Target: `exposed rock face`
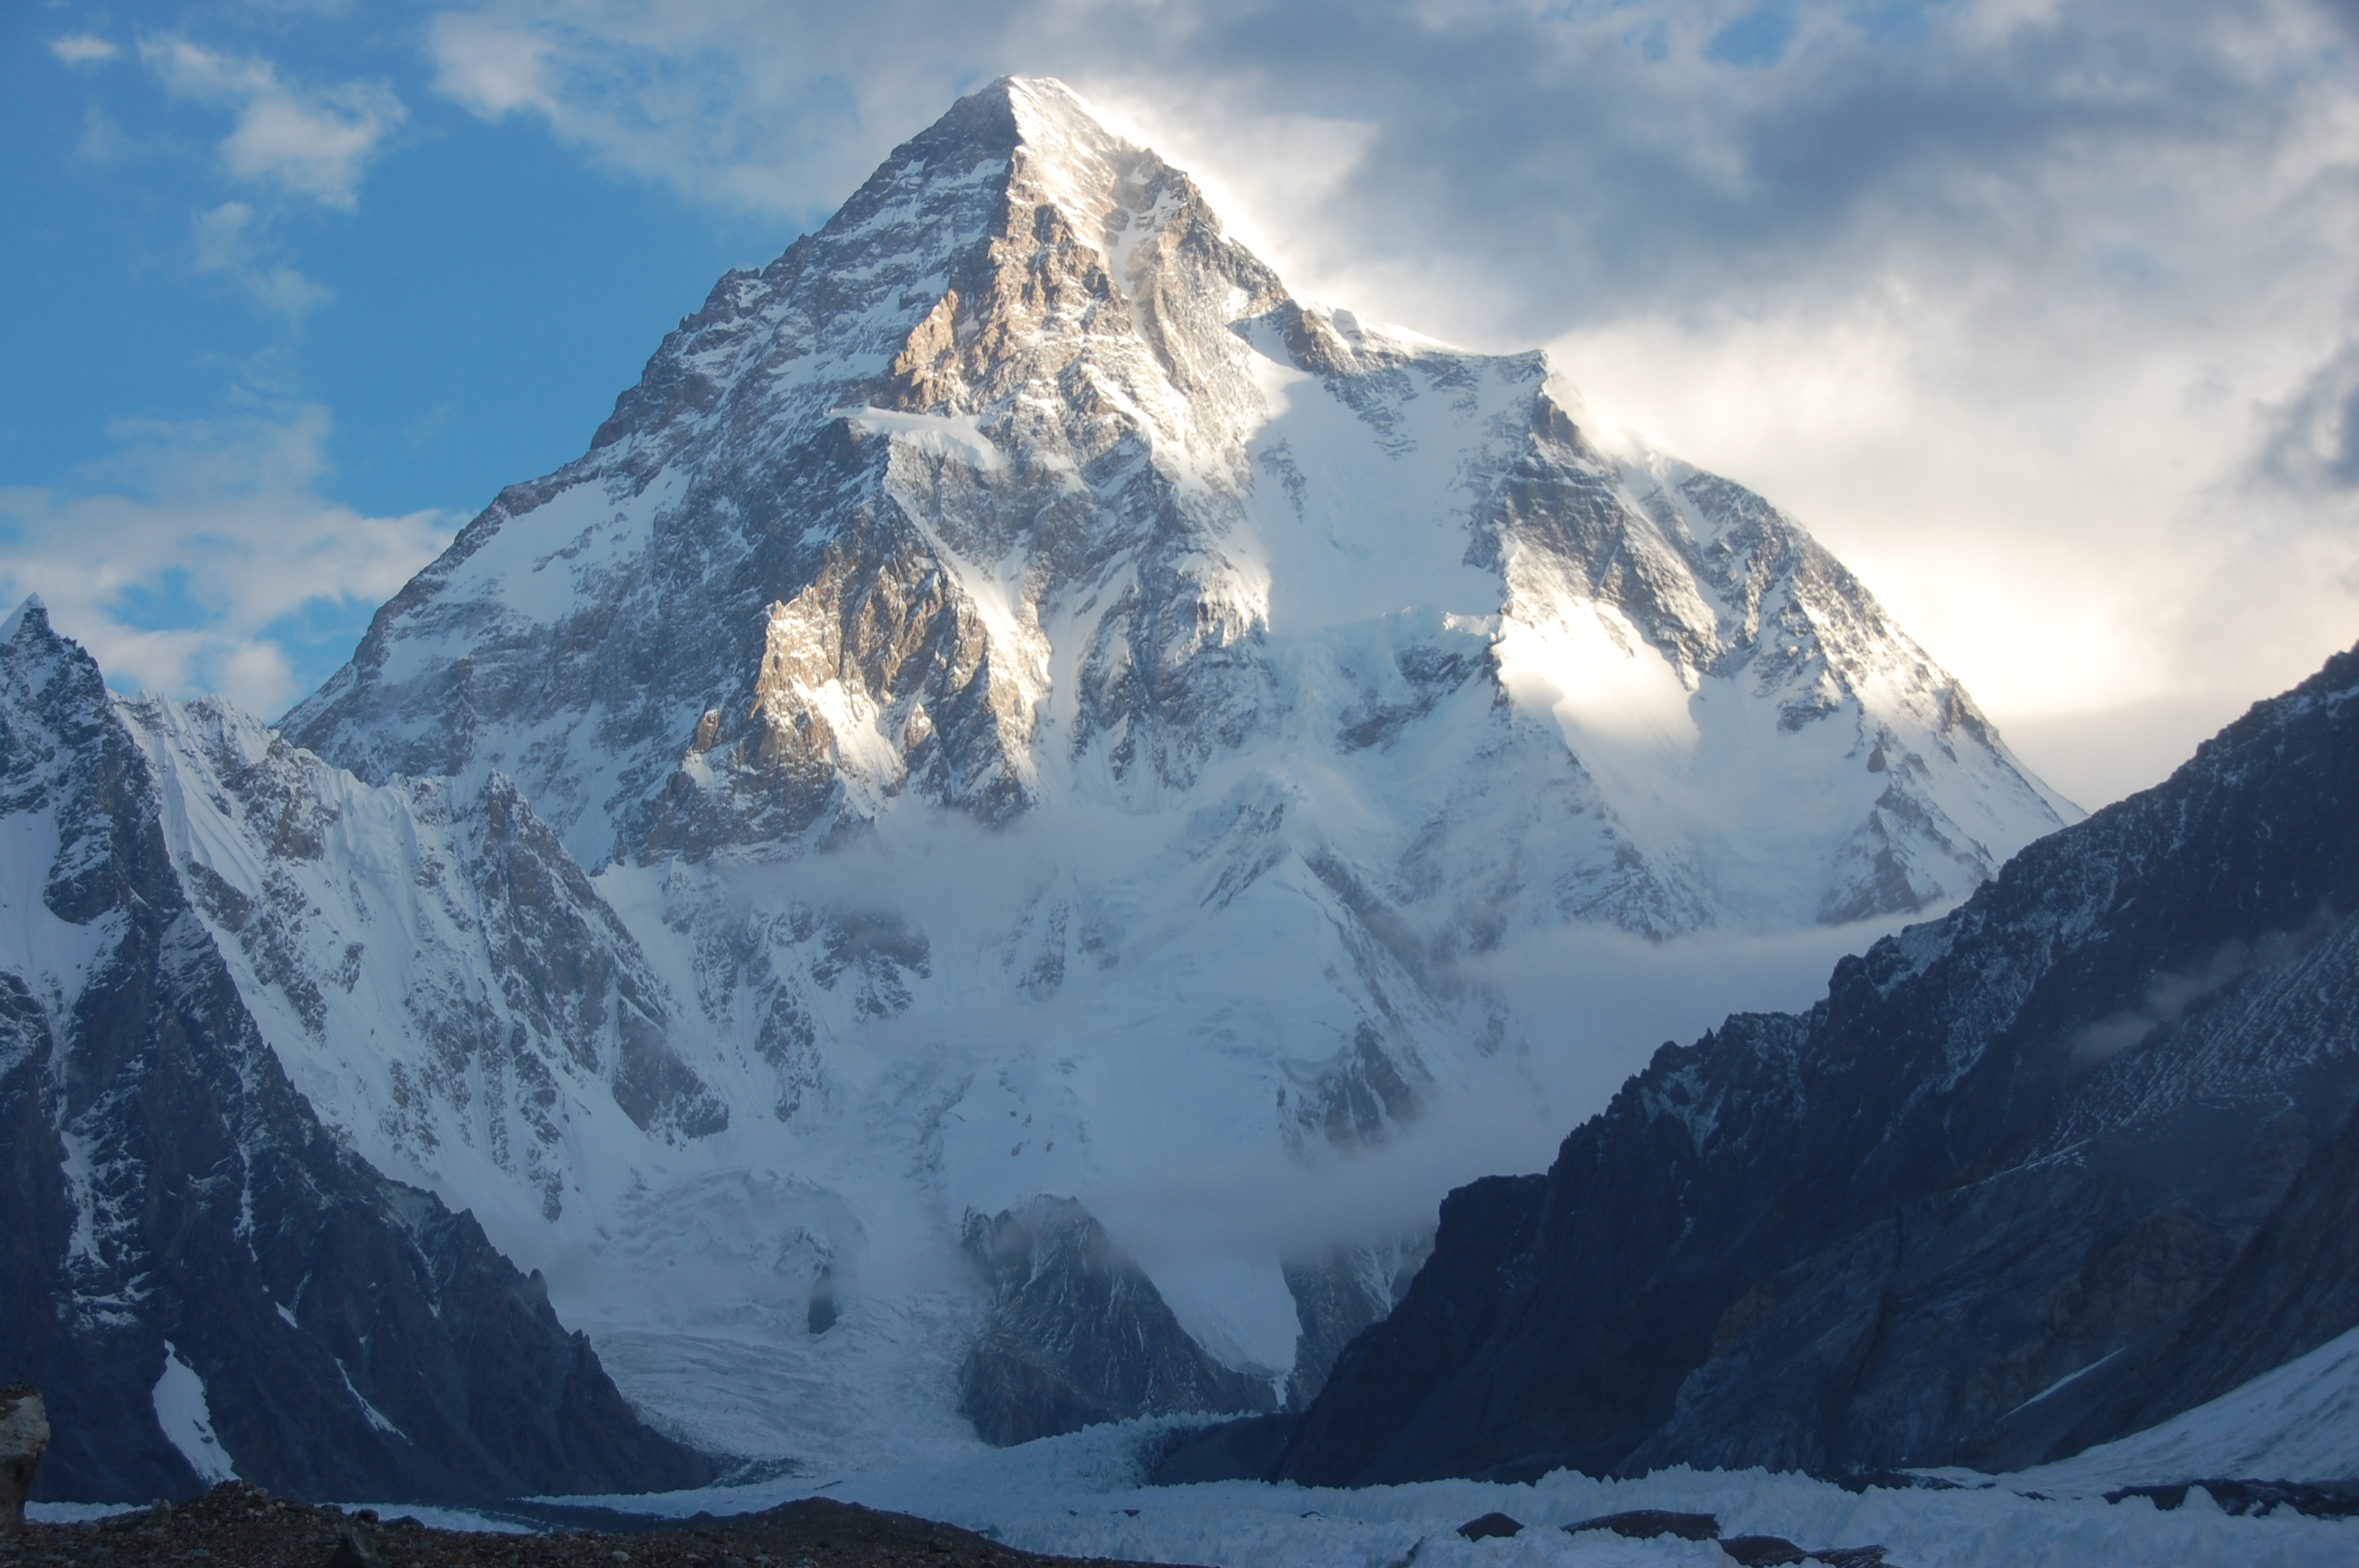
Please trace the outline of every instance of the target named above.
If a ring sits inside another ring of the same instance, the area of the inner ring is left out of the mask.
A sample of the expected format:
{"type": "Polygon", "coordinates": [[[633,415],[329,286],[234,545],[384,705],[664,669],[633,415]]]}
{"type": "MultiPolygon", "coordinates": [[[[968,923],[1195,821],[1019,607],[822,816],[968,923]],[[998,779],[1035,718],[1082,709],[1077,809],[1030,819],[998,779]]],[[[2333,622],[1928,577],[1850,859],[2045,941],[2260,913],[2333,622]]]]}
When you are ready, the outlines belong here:
{"type": "Polygon", "coordinates": [[[1290,1410],[1303,1410],[1317,1396],[1342,1349],[1362,1331],[1385,1318],[1398,1303],[1430,1249],[1430,1238],[1420,1236],[1407,1243],[1383,1247],[1363,1246],[1337,1250],[1316,1261],[1293,1261],[1285,1266],[1285,1279],[1295,1303],[1300,1333],[1297,1356],[1287,1382],[1286,1405],[1290,1410]]]}
{"type": "Polygon", "coordinates": [[[970,1214],[964,1230],[966,1249],[988,1281],[994,1304],[988,1322],[960,1368],[960,1410],[985,1440],[1003,1446],[1151,1412],[1268,1411],[1275,1401],[1269,1386],[1218,1365],[1185,1333],[1150,1281],[1078,1202],[1045,1196],[995,1217],[970,1214]]]}
{"type": "Polygon", "coordinates": [[[1693,1046],[1669,1048],[1565,1144],[1548,1175],[1487,1180],[1451,1195],[1431,1260],[1393,1317],[1350,1346],[1279,1467],[1307,1483],[1690,1464],[1844,1469],[1968,1461],[2005,1468],[2058,1456],[2184,1410],[2359,1324],[2359,652],[2230,726],[2168,782],[2025,850],[1964,907],[1839,965],[1826,999],[1806,1015],[1739,1015],[1693,1046]]]}
{"type": "Polygon", "coordinates": [[[2286,1196],[2216,1283],[2166,1335],[2150,1335],[2101,1368],[2018,1412],[1964,1450],[1968,1459],[2004,1463],[2024,1454],[2045,1460],[2128,1435],[2216,1399],[2359,1326],[2359,1119],[2346,1117],[2338,1134],[2310,1153],[2286,1196]]]}
{"type": "Polygon", "coordinates": [[[537,1276],[527,1280],[492,1249],[473,1219],[376,1173],[321,1126],[259,1034],[168,852],[155,778],[84,653],[54,635],[36,601],[0,629],[0,821],[16,884],[0,911],[0,1380],[26,1377],[44,1390],[56,1436],[37,1483],[41,1496],[103,1501],[186,1496],[235,1471],[294,1497],[460,1497],[691,1484],[712,1475],[703,1460],[642,1426],[608,1381],[587,1341],[559,1325],[537,1276]]]}
{"type": "MultiPolygon", "coordinates": [[[[125,711],[168,797],[165,845],[268,1042],[321,1114],[381,1170],[464,1198],[503,1249],[546,1271],[632,1397],[739,1450],[846,1463],[967,1442],[951,1392],[985,1302],[963,1285],[949,1216],[1012,1210],[1038,1194],[1155,1190],[1173,1172],[1386,1142],[1437,1101],[1522,1072],[1531,1027],[1478,970],[1579,924],[1659,936],[1892,916],[1967,892],[2020,845],[2075,814],[2017,767],[1963,693],[1799,526],[1743,488],[1593,428],[1541,354],[1473,355],[1301,300],[1233,241],[1187,177],[1106,130],[1055,82],[1008,80],[975,94],[897,151],[831,221],[760,271],[731,274],[661,346],[579,462],[505,492],[378,615],[352,662],[270,736],[212,704],[125,711]]],[[[1158,1277],[1172,1315],[1235,1369],[1314,1390],[1341,1342],[1389,1304],[1389,1290],[1254,1240],[1158,1277]]]]}

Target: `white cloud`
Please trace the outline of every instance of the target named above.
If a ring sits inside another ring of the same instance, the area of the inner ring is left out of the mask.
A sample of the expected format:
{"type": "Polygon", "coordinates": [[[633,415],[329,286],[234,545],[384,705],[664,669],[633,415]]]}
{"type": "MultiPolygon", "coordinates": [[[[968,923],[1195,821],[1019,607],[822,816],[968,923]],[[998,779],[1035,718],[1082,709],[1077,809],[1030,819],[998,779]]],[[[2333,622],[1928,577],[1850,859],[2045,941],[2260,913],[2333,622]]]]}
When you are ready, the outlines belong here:
{"type": "Polygon", "coordinates": [[[179,36],[164,35],[140,40],[140,54],[175,96],[233,112],[233,128],[217,148],[226,169],[239,178],[339,209],[353,208],[360,179],[386,138],[406,120],[407,112],[391,89],[381,83],[352,81],[311,89],[286,81],[271,60],[212,50],[179,36]]]}
{"type": "Polygon", "coordinates": [[[748,213],[807,215],[846,196],[886,149],[933,119],[955,96],[995,73],[990,65],[1054,34],[1046,8],[998,5],[945,6],[886,0],[861,7],[767,5],[761,0],[496,0],[492,4],[441,9],[425,30],[440,92],[486,120],[530,113],[607,168],[674,186],[698,200],[748,213]]]}
{"type": "Polygon", "coordinates": [[[438,89],[474,114],[491,120],[528,110],[549,114],[557,108],[545,81],[550,46],[528,32],[508,29],[488,17],[442,14],[429,23],[430,48],[438,68],[438,89]]]}
{"type": "Polygon", "coordinates": [[[321,496],[331,422],[326,409],[306,405],[211,422],[125,422],[115,427],[119,451],[66,489],[0,489],[0,531],[12,535],[0,560],[0,596],[12,603],[37,590],[47,600],[59,630],[85,643],[112,680],[176,695],[216,689],[256,713],[271,717],[299,692],[289,645],[292,620],[318,608],[375,604],[389,597],[448,541],[453,519],[433,511],[390,518],[368,516],[321,496]]]}
{"type": "Polygon", "coordinates": [[[132,141],[95,102],[85,105],[83,131],[74,146],[73,157],[76,162],[88,168],[103,168],[121,162],[132,150],[132,141]]]}
{"type": "Polygon", "coordinates": [[[71,66],[83,66],[105,62],[118,58],[122,52],[119,46],[103,38],[87,34],[69,34],[51,40],[49,47],[54,57],[71,66]]]}
{"type": "Polygon", "coordinates": [[[268,262],[264,256],[254,210],[244,202],[230,202],[195,213],[190,223],[197,272],[227,276],[236,283],[259,305],[295,322],[332,297],[332,291],[290,266],[268,262]]]}
{"type": "Polygon", "coordinates": [[[1439,1098],[1390,1140],[1357,1149],[1314,1151],[1307,1161],[1274,1149],[1223,1152],[1215,1160],[1169,1163],[1080,1195],[1147,1267],[1259,1255],[1314,1256],[1329,1247],[1388,1242],[1430,1224],[1444,1193],[1485,1174],[1546,1170],[1569,1130],[1603,1108],[1628,1076],[1645,1068],[1660,1042],[1691,1043],[1736,1011],[1805,1010],[1825,993],[1833,965],[1908,923],[1894,916],[1881,921],[1764,936],[1716,932],[1656,941],[1597,926],[1525,934],[1468,966],[1472,977],[1496,989],[1525,1021],[1545,1021],[1523,1051],[1505,1053],[1462,1093],[1439,1098]]]}

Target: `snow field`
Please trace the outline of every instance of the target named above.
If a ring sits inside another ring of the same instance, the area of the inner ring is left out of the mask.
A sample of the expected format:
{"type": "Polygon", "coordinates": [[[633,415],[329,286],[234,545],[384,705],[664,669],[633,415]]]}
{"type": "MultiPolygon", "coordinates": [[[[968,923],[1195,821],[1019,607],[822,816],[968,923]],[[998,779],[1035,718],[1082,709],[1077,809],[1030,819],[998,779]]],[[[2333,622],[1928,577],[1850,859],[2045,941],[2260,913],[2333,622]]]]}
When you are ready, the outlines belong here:
{"type": "Polygon", "coordinates": [[[1162,1418],[1110,1425],[951,1463],[640,1498],[572,1499],[670,1516],[755,1510],[810,1495],[940,1519],[1026,1550],[1066,1555],[1242,1568],[1399,1568],[1413,1556],[1418,1568],[1542,1568],[1546,1565],[1723,1568],[1730,1561],[1716,1545],[1664,1538],[1635,1542],[1603,1531],[1567,1535],[1560,1526],[1623,1509],[1658,1509],[1714,1514],[1724,1536],[1770,1533],[1809,1548],[1883,1544],[1896,1568],[2091,1568],[2103,1564],[2170,1564],[2177,1568],[2345,1568],[2359,1558],[2359,1521],[2324,1521],[2282,1512],[2255,1519],[2228,1516],[2198,1488],[2178,1510],[2162,1511],[2142,1498],[2109,1505],[2097,1494],[2030,1496],[2020,1476],[1942,1491],[1877,1488],[1856,1494],[1807,1476],[1763,1472],[1662,1471],[1638,1480],[1603,1481],[1560,1471],[1526,1485],[1448,1481],[1346,1490],[1237,1481],[1168,1488],[1139,1486],[1143,1457],[1191,1422],[1162,1418]],[[1527,1526],[1515,1539],[1466,1541],[1456,1526],[1496,1509],[1527,1526]]]}

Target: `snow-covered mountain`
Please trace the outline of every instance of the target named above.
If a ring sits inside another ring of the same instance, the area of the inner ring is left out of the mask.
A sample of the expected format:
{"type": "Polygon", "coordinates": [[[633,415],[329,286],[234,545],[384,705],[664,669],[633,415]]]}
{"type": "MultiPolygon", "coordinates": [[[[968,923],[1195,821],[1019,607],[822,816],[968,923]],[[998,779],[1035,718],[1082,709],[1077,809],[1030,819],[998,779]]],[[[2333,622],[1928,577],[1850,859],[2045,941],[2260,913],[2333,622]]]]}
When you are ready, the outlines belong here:
{"type": "MultiPolygon", "coordinates": [[[[711,1479],[707,1462],[645,1428],[618,1395],[589,1345],[559,1324],[539,1281],[520,1275],[473,1220],[369,1167],[321,1120],[284,1071],[284,1038],[259,1032],[242,998],[258,989],[229,967],[190,898],[233,899],[168,849],[158,783],[84,652],[54,633],[38,600],[0,622],[0,1380],[35,1382],[44,1392],[56,1442],[37,1478],[43,1496],[123,1501],[186,1495],[235,1473],[297,1496],[485,1498],[524,1491],[667,1488],[711,1479]]],[[[303,859],[305,820],[282,814],[280,851],[303,859]]]]}
{"type": "MultiPolygon", "coordinates": [[[[1371,1144],[1550,1048],[1554,1031],[1478,979],[1478,967],[1571,926],[1666,937],[1895,918],[1966,895],[2022,845],[2079,815],[2017,765],[1965,694],[1799,526],[1741,487],[1583,422],[1578,399],[1542,354],[1474,355],[1298,298],[1222,228],[1187,177],[1105,129],[1057,82],[1011,79],[975,93],[893,155],[832,220],[759,272],[732,273],[663,345],[580,461],[501,496],[378,615],[351,663],[272,732],[212,701],[122,708],[159,780],[169,852],[258,1023],[304,1095],[376,1167],[466,1206],[592,1336],[623,1390],[679,1432],[730,1450],[843,1461],[973,1444],[959,1390],[1033,1384],[976,1372],[976,1346],[1022,1340],[1010,1302],[1145,1301],[1239,1380],[1193,1369],[1158,1387],[1313,1392],[1342,1340],[1388,1308],[1404,1256],[1370,1245],[1322,1253],[1209,1214],[1234,1190],[1371,1144]],[[968,1239],[1052,1196],[1082,1199],[1104,1241],[1033,1246],[1027,1267],[1079,1271],[1032,1293],[980,1265],[968,1239]]],[[[1125,1409],[1108,1383],[1081,1404],[1125,1409]]]]}

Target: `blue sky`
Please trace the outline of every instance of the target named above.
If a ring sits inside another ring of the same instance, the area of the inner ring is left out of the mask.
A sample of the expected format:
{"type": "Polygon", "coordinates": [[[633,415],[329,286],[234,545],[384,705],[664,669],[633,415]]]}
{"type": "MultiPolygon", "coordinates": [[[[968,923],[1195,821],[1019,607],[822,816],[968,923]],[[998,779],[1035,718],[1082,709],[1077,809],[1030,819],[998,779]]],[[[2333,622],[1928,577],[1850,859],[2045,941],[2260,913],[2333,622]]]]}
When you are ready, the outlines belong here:
{"type": "Polygon", "coordinates": [[[341,664],[377,602],[503,484],[535,476],[574,457],[663,333],[727,266],[770,254],[797,231],[793,216],[699,206],[658,183],[599,171],[528,122],[487,123],[435,94],[416,15],[383,19],[219,7],[184,12],[24,5],[0,18],[0,133],[16,154],[0,163],[0,201],[16,219],[0,256],[0,289],[24,306],[0,319],[0,354],[13,369],[0,414],[0,525],[26,546],[28,522],[67,520],[66,549],[122,551],[109,579],[78,592],[22,571],[16,588],[64,598],[60,618],[99,649],[118,686],[221,687],[272,710],[341,664]],[[292,101],[295,146],[235,159],[223,146],[273,94],[292,101]],[[190,45],[266,83],[179,81],[165,49],[190,45]],[[381,524],[355,551],[303,549],[319,530],[349,536],[365,520],[381,524]],[[202,536],[224,535],[216,548],[156,549],[158,533],[202,536]],[[239,544],[229,512],[255,511],[255,539],[239,544]],[[91,622],[94,608],[129,632],[162,634],[140,643],[91,622]]]}
{"type": "Polygon", "coordinates": [[[1795,511],[1974,689],[2037,767],[2087,802],[2148,782],[2220,720],[2359,636],[2359,5],[2307,0],[2223,5],[2015,0],[1816,4],[1055,0],[813,6],[763,0],[233,0],[125,5],[34,0],[0,10],[1,252],[0,589],[39,592],[123,687],[218,690],[274,714],[340,663],[371,611],[497,490],[573,458],[657,341],[728,266],[766,261],[959,93],[1008,70],[1060,75],[1202,179],[1224,215],[1300,289],[1477,347],[1549,346],[1605,419],[1632,423],[1795,511]]]}

